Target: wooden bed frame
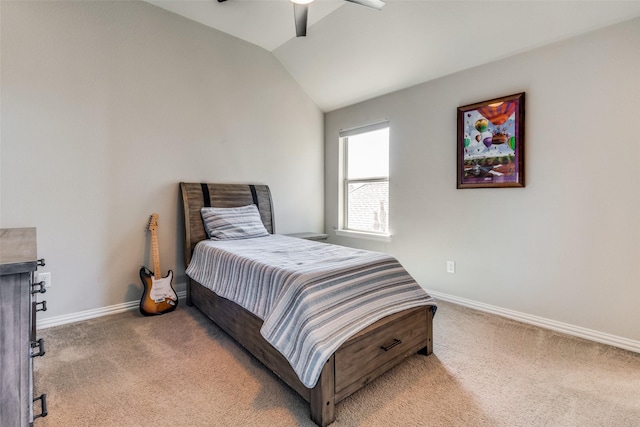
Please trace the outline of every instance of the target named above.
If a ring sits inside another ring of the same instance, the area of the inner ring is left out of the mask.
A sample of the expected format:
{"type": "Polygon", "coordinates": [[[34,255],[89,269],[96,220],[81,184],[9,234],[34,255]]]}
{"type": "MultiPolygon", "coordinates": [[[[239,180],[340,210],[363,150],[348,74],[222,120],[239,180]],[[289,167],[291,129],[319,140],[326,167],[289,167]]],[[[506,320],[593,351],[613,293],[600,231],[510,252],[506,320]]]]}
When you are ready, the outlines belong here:
{"type": "MultiPolygon", "coordinates": [[[[311,418],[317,424],[324,427],[335,420],[335,404],[339,402],[416,352],[427,355],[432,353],[432,308],[424,306],[408,310],[385,317],[349,339],[326,362],[316,386],[312,390],[303,385],[286,359],[260,335],[262,320],[238,305],[217,295],[211,290],[188,278],[187,285],[187,305],[195,305],[205,314],[287,384],[302,396],[310,405],[311,418]]],[[[207,238],[200,212],[202,206],[233,207],[256,204],[268,233],[275,233],[271,197],[269,187],[265,185],[180,183],[184,210],[185,236],[185,262],[188,267],[195,244],[207,238]]]]}

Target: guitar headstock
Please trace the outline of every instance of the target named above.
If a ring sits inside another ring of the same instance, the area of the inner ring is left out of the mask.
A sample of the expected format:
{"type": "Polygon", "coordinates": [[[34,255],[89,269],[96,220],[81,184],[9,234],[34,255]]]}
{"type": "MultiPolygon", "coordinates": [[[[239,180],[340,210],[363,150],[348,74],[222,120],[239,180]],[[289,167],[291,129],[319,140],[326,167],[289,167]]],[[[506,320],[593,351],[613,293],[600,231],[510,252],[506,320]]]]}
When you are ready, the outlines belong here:
{"type": "Polygon", "coordinates": [[[157,213],[153,213],[150,217],[149,222],[148,229],[153,232],[153,231],[157,231],[158,225],[158,221],[157,223],[158,218],[158,214],[157,213]]]}

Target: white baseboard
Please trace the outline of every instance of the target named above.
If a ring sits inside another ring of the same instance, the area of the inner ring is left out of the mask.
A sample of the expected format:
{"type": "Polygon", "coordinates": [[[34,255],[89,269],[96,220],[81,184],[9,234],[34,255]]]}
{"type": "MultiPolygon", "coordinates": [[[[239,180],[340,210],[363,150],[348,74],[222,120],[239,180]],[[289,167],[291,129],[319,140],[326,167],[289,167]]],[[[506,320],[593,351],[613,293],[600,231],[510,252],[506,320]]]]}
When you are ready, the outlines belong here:
{"type": "MultiPolygon", "coordinates": [[[[140,301],[138,300],[96,309],[87,310],[71,314],[53,317],[37,321],[36,325],[37,329],[42,329],[91,319],[108,315],[115,314],[132,310],[137,310],[139,307],[140,301]]],[[[186,291],[180,291],[182,292],[177,292],[178,298],[184,300],[186,297],[186,291]]]]}
{"type": "MultiPolygon", "coordinates": [[[[508,318],[525,323],[556,331],[570,335],[640,353],[640,341],[631,340],[626,338],[600,332],[581,327],[519,312],[434,291],[426,290],[429,294],[438,299],[508,318]]],[[[137,310],[139,306],[139,300],[95,309],[44,319],[37,322],[37,328],[42,329],[90,319],[131,310],[137,310]]],[[[186,291],[177,292],[178,298],[186,299],[186,291]]]]}
{"type": "Polygon", "coordinates": [[[561,322],[549,319],[494,306],[434,291],[426,290],[434,298],[486,312],[529,324],[597,342],[617,347],[634,352],[640,353],[640,341],[633,340],[561,322]]]}

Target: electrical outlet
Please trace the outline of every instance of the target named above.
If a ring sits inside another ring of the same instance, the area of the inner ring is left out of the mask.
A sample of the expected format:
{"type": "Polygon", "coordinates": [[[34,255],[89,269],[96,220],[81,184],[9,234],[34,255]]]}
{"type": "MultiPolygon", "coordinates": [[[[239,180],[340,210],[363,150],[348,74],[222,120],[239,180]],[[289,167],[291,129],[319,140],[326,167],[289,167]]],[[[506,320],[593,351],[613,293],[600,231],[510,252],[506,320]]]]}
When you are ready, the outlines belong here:
{"type": "Polygon", "coordinates": [[[455,261],[447,261],[446,266],[448,274],[449,273],[455,273],[455,261]]]}
{"type": "Polygon", "coordinates": [[[44,272],[42,273],[37,273],[36,282],[40,282],[44,281],[44,287],[46,288],[50,288],[51,286],[51,273],[49,272],[44,272]]]}

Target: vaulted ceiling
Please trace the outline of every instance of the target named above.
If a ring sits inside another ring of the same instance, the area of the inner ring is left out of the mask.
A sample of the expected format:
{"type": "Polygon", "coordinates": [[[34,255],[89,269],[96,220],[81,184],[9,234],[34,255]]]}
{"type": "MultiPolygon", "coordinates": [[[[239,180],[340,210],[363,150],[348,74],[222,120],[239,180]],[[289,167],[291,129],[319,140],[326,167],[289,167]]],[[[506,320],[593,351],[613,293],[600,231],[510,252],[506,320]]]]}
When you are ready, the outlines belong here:
{"type": "Polygon", "coordinates": [[[292,3],[288,0],[229,0],[221,3],[216,0],[146,0],[147,2],[247,41],[271,51],[320,108],[326,112],[417,84],[623,21],[640,17],[640,1],[476,1],[387,0],[383,9],[379,11],[342,0],[316,0],[310,5],[307,37],[296,38],[292,3]]]}

